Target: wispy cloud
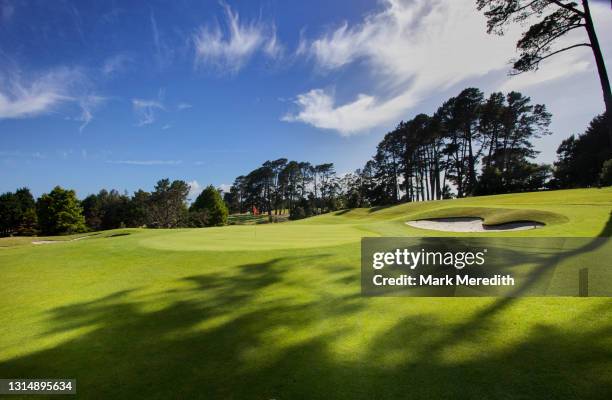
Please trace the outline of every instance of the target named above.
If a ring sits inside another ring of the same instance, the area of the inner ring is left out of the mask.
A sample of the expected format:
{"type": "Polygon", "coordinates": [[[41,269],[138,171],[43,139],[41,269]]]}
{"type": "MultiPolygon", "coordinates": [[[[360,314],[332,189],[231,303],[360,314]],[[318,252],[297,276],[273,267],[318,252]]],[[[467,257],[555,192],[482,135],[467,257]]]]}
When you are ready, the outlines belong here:
{"type": "Polygon", "coordinates": [[[156,112],[160,110],[166,110],[162,102],[164,93],[163,90],[160,90],[157,99],[133,99],[132,102],[133,108],[138,121],[137,122],[137,126],[143,126],[151,124],[156,121],[156,112]]]}
{"type": "Polygon", "coordinates": [[[193,107],[192,105],[188,103],[182,102],[177,105],[177,109],[180,111],[190,109],[193,107]]]}
{"type": "Polygon", "coordinates": [[[236,73],[245,65],[256,52],[260,51],[272,58],[278,57],[282,52],[282,47],[277,38],[275,25],[267,24],[257,20],[246,22],[240,21],[238,12],[233,12],[229,5],[222,3],[225,13],[225,20],[226,26],[223,30],[218,23],[203,25],[193,37],[195,48],[196,63],[211,65],[231,73],[236,73]]]}
{"type": "Polygon", "coordinates": [[[335,130],[343,135],[349,135],[398,121],[408,109],[414,106],[425,97],[438,93],[466,79],[483,76],[493,71],[507,68],[507,61],[513,53],[517,32],[508,32],[503,38],[487,35],[484,16],[476,10],[474,4],[461,1],[423,0],[406,1],[398,0],[385,0],[381,9],[366,16],[361,23],[353,25],[345,23],[313,40],[309,41],[302,36],[297,53],[310,57],[320,71],[331,73],[352,64],[366,68],[370,85],[369,93],[358,93],[348,101],[340,102],[336,99],[334,91],[316,88],[297,96],[295,103],[298,111],[284,115],[283,120],[303,122],[319,128],[335,130]]]}
{"type": "Polygon", "coordinates": [[[40,152],[32,152],[12,151],[0,151],[0,157],[19,158],[41,159],[46,158],[46,157],[47,156],[40,152]]]}
{"type": "Polygon", "coordinates": [[[76,119],[83,123],[79,126],[79,131],[82,132],[85,127],[92,121],[93,117],[93,112],[109,99],[105,97],[94,95],[89,95],[79,99],[79,106],[81,109],[81,116],[76,119]]]}
{"type": "Polygon", "coordinates": [[[110,160],[106,163],[115,164],[134,165],[143,166],[166,165],[177,165],[182,164],[182,160],[110,160]]]}
{"type": "Polygon", "coordinates": [[[25,78],[18,72],[2,75],[0,72],[0,119],[10,119],[32,117],[48,113],[56,109],[60,104],[75,100],[75,87],[85,78],[80,70],[68,68],[58,68],[37,76],[25,78]]]}
{"type": "Polygon", "coordinates": [[[150,16],[150,20],[154,50],[154,54],[159,68],[167,67],[171,60],[173,55],[173,51],[171,47],[167,44],[158,26],[157,20],[154,14],[151,10],[150,16]]]}

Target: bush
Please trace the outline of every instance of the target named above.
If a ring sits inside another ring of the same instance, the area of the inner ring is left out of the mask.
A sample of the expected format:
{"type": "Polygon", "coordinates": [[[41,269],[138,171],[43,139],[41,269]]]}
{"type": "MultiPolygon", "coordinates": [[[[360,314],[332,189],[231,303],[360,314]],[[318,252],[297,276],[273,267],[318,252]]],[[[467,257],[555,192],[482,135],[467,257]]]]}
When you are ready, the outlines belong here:
{"type": "Polygon", "coordinates": [[[212,185],[208,185],[197,198],[191,207],[189,212],[206,212],[206,217],[204,222],[204,226],[219,226],[226,225],[228,221],[228,210],[219,193],[212,185]]]}
{"type": "Polygon", "coordinates": [[[199,228],[208,226],[209,221],[208,214],[206,210],[199,211],[195,210],[190,210],[188,216],[188,226],[191,227],[199,228]]]}
{"type": "Polygon", "coordinates": [[[610,160],[605,161],[603,165],[602,170],[600,174],[600,184],[603,186],[611,186],[612,184],[612,159],[608,159],[610,160]]]}
{"type": "Polygon", "coordinates": [[[43,234],[68,234],[82,232],[86,231],[85,221],[80,204],[76,197],[76,193],[72,190],[65,190],[57,185],[50,193],[42,195],[38,200],[36,205],[38,221],[41,230],[43,234]]]}
{"type": "Polygon", "coordinates": [[[306,214],[304,208],[300,206],[293,208],[290,212],[289,220],[297,220],[306,218],[306,214]]]}

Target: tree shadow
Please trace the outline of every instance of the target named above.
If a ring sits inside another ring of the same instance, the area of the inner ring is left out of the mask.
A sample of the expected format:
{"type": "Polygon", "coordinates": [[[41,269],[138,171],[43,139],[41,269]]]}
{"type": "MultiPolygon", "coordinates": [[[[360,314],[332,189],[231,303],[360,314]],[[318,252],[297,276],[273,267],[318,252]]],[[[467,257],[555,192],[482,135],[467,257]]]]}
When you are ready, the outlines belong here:
{"type": "Polygon", "coordinates": [[[599,235],[601,237],[612,237],[612,212],[611,212],[607,222],[603,229],[602,230],[599,235]]]}
{"type": "MultiPolygon", "coordinates": [[[[330,294],[314,286],[301,285],[297,291],[282,289],[292,283],[292,269],[296,264],[308,266],[308,257],[284,257],[258,263],[240,265],[225,274],[205,273],[182,278],[175,289],[146,294],[139,290],[120,291],[95,300],[56,308],[50,311],[48,335],[69,334],[78,330],[79,334],[55,346],[0,363],[0,377],[76,377],[78,398],[149,399],[187,398],[234,399],[294,399],[452,398],[465,399],[500,398],[557,398],[606,399],[612,392],[611,358],[612,320],[597,327],[585,323],[570,333],[560,326],[537,325],[524,337],[516,337],[501,348],[489,348],[487,339],[497,331],[492,316],[507,307],[513,299],[501,299],[454,324],[426,312],[399,319],[389,327],[373,333],[359,330],[368,325],[367,314],[392,312],[384,298],[374,306],[355,289],[330,294]],[[463,358],[451,350],[462,344],[472,350],[463,358]]],[[[356,285],[358,273],[353,265],[331,263],[324,269],[330,281],[356,285]]],[[[585,321],[611,313],[612,304],[606,303],[582,310],[578,320],[585,321]]],[[[409,308],[413,299],[402,299],[409,308]]]]}
{"type": "Polygon", "coordinates": [[[371,207],[368,211],[368,213],[375,213],[382,210],[396,206],[397,204],[390,204],[388,205],[384,205],[371,207]]]}

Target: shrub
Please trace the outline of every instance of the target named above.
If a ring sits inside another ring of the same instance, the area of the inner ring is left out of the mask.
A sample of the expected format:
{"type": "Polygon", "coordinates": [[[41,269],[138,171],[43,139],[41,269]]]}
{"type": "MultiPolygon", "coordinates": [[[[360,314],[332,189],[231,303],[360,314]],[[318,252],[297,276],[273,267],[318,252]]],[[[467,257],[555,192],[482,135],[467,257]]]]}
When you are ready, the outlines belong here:
{"type": "Polygon", "coordinates": [[[612,184],[612,159],[608,159],[610,160],[605,161],[603,165],[602,170],[600,174],[600,184],[603,186],[611,186],[612,184]]]}

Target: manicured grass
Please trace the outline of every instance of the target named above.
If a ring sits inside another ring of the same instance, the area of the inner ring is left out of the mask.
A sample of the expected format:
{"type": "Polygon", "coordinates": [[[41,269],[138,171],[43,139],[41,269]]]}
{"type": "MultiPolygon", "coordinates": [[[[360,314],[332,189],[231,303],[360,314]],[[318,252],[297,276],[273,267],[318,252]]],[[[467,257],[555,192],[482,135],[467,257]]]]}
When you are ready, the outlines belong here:
{"type": "Polygon", "coordinates": [[[609,398],[612,393],[612,300],[605,298],[370,298],[360,297],[359,240],[364,236],[458,236],[410,228],[405,221],[428,215],[476,213],[487,221],[540,218],[547,226],[533,231],[472,234],[479,236],[611,236],[612,188],[496,196],[345,211],[288,223],[201,229],[163,230],[130,229],[106,232],[81,241],[32,246],[30,238],[0,240],[0,377],[76,377],[79,398],[147,398],[296,399],[449,398],[484,399],[609,398]]]}
{"type": "MultiPolygon", "coordinates": [[[[228,224],[233,225],[245,225],[264,224],[270,222],[270,216],[267,214],[254,215],[250,214],[233,214],[228,216],[228,224]]],[[[275,214],[272,215],[273,222],[287,222],[289,215],[284,209],[282,213],[277,215],[275,214]]]]}

